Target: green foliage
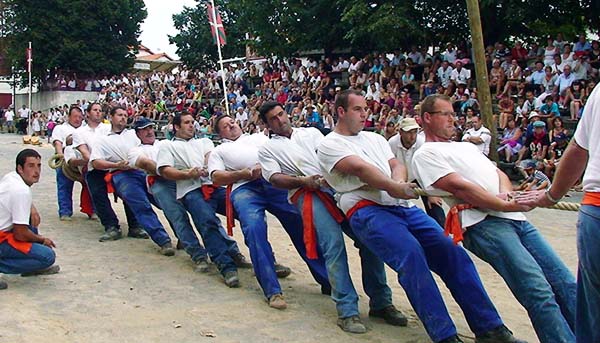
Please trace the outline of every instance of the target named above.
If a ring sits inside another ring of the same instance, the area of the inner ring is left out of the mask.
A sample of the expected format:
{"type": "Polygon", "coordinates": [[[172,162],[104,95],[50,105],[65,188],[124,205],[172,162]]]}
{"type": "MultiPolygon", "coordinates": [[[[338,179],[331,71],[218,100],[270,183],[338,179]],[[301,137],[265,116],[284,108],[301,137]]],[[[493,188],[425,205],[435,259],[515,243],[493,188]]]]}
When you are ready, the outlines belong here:
{"type": "MultiPolygon", "coordinates": [[[[177,48],[177,53],[184,62],[189,66],[193,68],[208,66],[214,66],[218,58],[217,46],[214,42],[212,37],[208,20],[207,9],[207,2],[200,2],[193,8],[185,7],[182,12],[173,16],[174,27],[180,32],[176,36],[169,36],[170,42],[176,44],[177,48]]],[[[246,30],[242,30],[237,21],[239,14],[236,6],[230,6],[226,1],[214,1],[222,18],[227,38],[227,44],[222,47],[223,59],[239,56],[245,56],[245,36],[246,30]]]]}
{"type": "Polygon", "coordinates": [[[33,44],[33,75],[40,80],[52,75],[57,71],[74,72],[79,76],[86,76],[103,73],[116,74],[129,70],[133,64],[134,52],[130,52],[130,48],[137,49],[141,22],[146,18],[147,14],[143,0],[116,0],[110,1],[64,0],[32,1],[22,0],[6,0],[5,4],[14,21],[7,31],[9,64],[26,70],[25,51],[30,40],[33,44]]]}
{"type": "MultiPolygon", "coordinates": [[[[399,48],[408,49],[412,44],[441,46],[447,42],[460,43],[470,38],[466,5],[465,1],[439,0],[279,0],[220,0],[221,10],[225,14],[223,19],[228,36],[225,58],[243,55],[243,44],[248,44],[264,55],[290,56],[295,53],[324,49],[326,54],[336,51],[369,52],[374,50],[387,51],[399,48]],[[244,42],[243,38],[246,33],[259,38],[244,42]]],[[[576,34],[600,25],[600,2],[596,0],[560,0],[538,1],[516,0],[480,0],[480,9],[485,42],[490,45],[497,41],[511,41],[517,39],[535,39],[562,31],[566,40],[574,40],[576,34]]],[[[174,17],[179,34],[170,38],[178,47],[178,53],[187,64],[200,65],[208,60],[216,61],[216,48],[212,43],[204,4],[200,3],[195,9],[187,9],[174,17]]]]}

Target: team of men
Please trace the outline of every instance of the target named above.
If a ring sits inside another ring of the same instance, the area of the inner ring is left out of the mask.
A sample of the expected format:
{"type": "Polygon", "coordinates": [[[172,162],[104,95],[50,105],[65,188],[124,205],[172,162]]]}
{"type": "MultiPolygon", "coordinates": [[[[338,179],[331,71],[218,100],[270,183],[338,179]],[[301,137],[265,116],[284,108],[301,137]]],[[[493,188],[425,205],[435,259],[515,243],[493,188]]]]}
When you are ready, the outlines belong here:
{"type": "MultiPolygon", "coordinates": [[[[422,102],[420,119],[425,135],[418,135],[419,126],[414,119],[401,121],[399,134],[388,141],[375,133],[362,131],[369,111],[363,94],[350,90],[339,93],[335,105],[338,124],[327,137],[315,128],[293,128],[282,104],[267,101],[259,110],[260,117],[273,134],[244,134],[234,118],[223,114],[215,120],[215,131],[223,139],[216,148],[211,140],[194,138],[194,118],[185,111],[173,119],[174,139],[157,142],[152,121],[143,118],[134,124],[134,130],[126,129],[127,110],[117,106],[110,110],[110,125],[102,123],[101,106],[92,103],[87,109],[87,125],[82,125],[82,112],[73,108],[66,123],[56,128],[52,140],[57,153],[64,153],[68,146],[76,152],[68,159],[81,168],[85,188],[89,188],[94,211],[106,230],[100,241],[118,240],[123,235],[109,198],[110,192],[122,200],[128,213],[128,236],[153,239],[164,256],[175,255],[171,240],[151,205],[160,208],[199,272],[208,272],[212,260],[228,287],[239,287],[238,267],[252,268],[270,307],[284,310],[287,306],[278,277],[290,274],[287,268],[277,264],[269,239],[265,210],[276,216],[323,292],[335,301],[340,329],[353,333],[367,332],[358,312],[358,296],[351,279],[343,234],[351,238],[360,252],[363,288],[369,297],[369,316],[382,318],[391,325],[407,326],[407,318],[394,307],[384,271],[384,262],[397,273],[399,282],[433,342],[461,342],[431,272],[440,276],[461,308],[478,342],[521,342],[507,329],[487,294],[466,248],[491,265],[504,279],[519,302],[526,308],[540,342],[575,342],[575,334],[592,333],[594,320],[578,322],[586,314],[597,314],[597,301],[575,306],[576,279],[522,213],[544,201],[510,197],[510,181],[471,143],[450,142],[454,132],[454,114],[450,100],[443,96],[431,95],[422,102]],[[412,204],[416,181],[430,193],[440,192],[451,209],[445,222],[440,197],[424,198],[427,214],[412,204]],[[232,231],[237,217],[253,264],[248,263],[215,214],[227,215],[227,231],[232,231]],[[198,241],[192,223],[205,244],[198,241]]],[[[17,158],[17,170],[0,180],[9,191],[0,190],[0,203],[11,197],[20,197],[22,205],[1,209],[0,216],[0,272],[29,275],[55,273],[53,241],[37,234],[39,220],[29,187],[39,179],[39,154],[25,149],[17,158]],[[20,252],[20,260],[10,260],[20,252]]],[[[60,220],[70,220],[72,183],[57,169],[60,220]]],[[[578,290],[595,299],[597,274],[579,270],[583,281],[578,290]]],[[[577,142],[586,150],[593,145],[581,131],[577,142]]],[[[589,205],[597,206],[596,189],[589,187],[589,205]]],[[[545,198],[554,200],[546,190],[545,198]]]]}

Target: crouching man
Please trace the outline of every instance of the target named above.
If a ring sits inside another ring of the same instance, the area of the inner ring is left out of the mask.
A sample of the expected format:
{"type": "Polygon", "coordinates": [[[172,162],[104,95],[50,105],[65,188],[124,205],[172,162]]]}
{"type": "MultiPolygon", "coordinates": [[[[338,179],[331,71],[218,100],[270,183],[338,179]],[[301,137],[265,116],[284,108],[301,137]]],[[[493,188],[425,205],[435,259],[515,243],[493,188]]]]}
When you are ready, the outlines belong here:
{"type": "MultiPolygon", "coordinates": [[[[54,243],[51,239],[39,235],[37,227],[40,223],[40,216],[33,204],[30,186],[39,181],[41,170],[41,157],[37,151],[30,149],[25,149],[18,154],[16,160],[16,171],[6,174],[0,181],[0,272],[7,274],[20,274],[24,276],[51,274],[57,273],[60,269],[58,265],[54,265],[55,260],[54,243]]],[[[0,280],[0,289],[7,289],[7,284],[0,280]]]]}

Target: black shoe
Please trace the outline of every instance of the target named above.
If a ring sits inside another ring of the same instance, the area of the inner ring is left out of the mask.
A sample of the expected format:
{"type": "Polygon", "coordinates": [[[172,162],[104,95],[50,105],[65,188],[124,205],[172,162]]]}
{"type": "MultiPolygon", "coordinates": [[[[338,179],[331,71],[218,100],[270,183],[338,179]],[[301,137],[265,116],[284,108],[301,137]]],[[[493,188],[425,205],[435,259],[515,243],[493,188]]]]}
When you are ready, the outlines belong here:
{"type": "Polygon", "coordinates": [[[227,272],[223,275],[224,281],[227,286],[231,288],[235,288],[239,287],[239,283],[240,284],[238,275],[237,271],[233,270],[234,271],[229,271],[227,272]]]}
{"type": "Polygon", "coordinates": [[[168,242],[166,243],[160,247],[160,253],[165,256],[174,256],[176,252],[171,243],[172,242],[168,242]]]}
{"type": "Polygon", "coordinates": [[[439,343],[464,343],[457,335],[453,335],[455,336],[450,337],[438,342],[439,343]]]}
{"type": "Polygon", "coordinates": [[[22,277],[26,277],[42,275],[50,275],[58,273],[60,270],[60,266],[58,265],[53,265],[49,267],[44,269],[30,272],[22,273],[21,275],[22,277]]]}
{"type": "Polygon", "coordinates": [[[207,259],[206,258],[202,258],[202,259],[195,261],[194,264],[195,264],[194,271],[200,273],[205,273],[209,272],[210,268],[210,264],[209,264],[207,259]]]}
{"type": "Polygon", "coordinates": [[[245,256],[241,253],[235,253],[237,254],[231,256],[236,266],[236,267],[246,269],[252,268],[252,263],[247,260],[245,256]]]}
{"type": "Polygon", "coordinates": [[[329,296],[331,296],[331,287],[329,286],[325,286],[321,285],[321,294],[329,296]]]}
{"type": "Polygon", "coordinates": [[[407,326],[408,320],[406,316],[400,311],[396,309],[394,305],[391,305],[379,310],[369,310],[369,316],[371,317],[384,318],[385,322],[391,325],[398,326],[407,326]]]}
{"type": "Polygon", "coordinates": [[[526,341],[520,340],[514,337],[512,332],[504,325],[502,325],[481,335],[476,336],[475,343],[527,343],[526,341]]]}
{"type": "Polygon", "coordinates": [[[120,229],[115,227],[111,227],[107,228],[104,234],[100,236],[99,241],[101,242],[118,240],[118,239],[122,238],[122,233],[120,229]]]}
{"type": "Polygon", "coordinates": [[[8,284],[5,281],[1,280],[0,281],[0,290],[3,290],[8,288],[8,284]]]}
{"type": "Polygon", "coordinates": [[[274,268],[275,266],[275,271],[278,278],[285,278],[291,274],[291,270],[290,268],[280,264],[276,263],[275,262],[274,268]]]}
{"type": "Polygon", "coordinates": [[[142,228],[136,227],[133,227],[129,228],[127,236],[133,238],[143,239],[147,239],[150,237],[149,236],[142,228]]]}

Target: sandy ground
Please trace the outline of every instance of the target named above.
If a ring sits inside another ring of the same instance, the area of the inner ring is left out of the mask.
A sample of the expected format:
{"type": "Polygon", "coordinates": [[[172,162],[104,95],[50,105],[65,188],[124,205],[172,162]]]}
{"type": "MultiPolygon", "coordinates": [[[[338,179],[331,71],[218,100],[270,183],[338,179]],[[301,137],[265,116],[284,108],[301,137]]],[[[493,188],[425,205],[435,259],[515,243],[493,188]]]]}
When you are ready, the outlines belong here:
{"type": "MultiPolygon", "coordinates": [[[[115,242],[99,243],[98,238],[102,231],[99,223],[76,211],[72,222],[59,222],[57,214],[55,173],[46,164],[53,151],[49,145],[35,148],[43,155],[42,181],[33,187],[34,201],[42,216],[41,232],[57,242],[57,261],[63,270],[57,275],[27,278],[3,275],[3,279],[9,283],[9,289],[0,292],[0,315],[4,323],[0,326],[0,342],[273,342],[430,342],[424,329],[411,307],[393,272],[388,269],[388,280],[393,292],[394,302],[410,319],[408,328],[392,327],[378,320],[368,320],[368,300],[361,287],[358,254],[347,239],[350,266],[360,298],[361,314],[370,329],[366,335],[345,334],[336,325],[336,314],[333,302],[322,294],[277,221],[269,216],[270,239],[279,261],[293,268],[293,275],[281,281],[289,307],[284,312],[268,308],[251,270],[240,270],[242,288],[228,289],[215,271],[209,274],[194,274],[190,259],[182,250],[174,257],[161,256],[151,241],[126,238],[115,242]]],[[[514,298],[501,278],[485,263],[473,256],[486,288],[508,327],[519,337],[532,342],[538,342],[525,311],[514,298]]],[[[575,233],[576,213],[537,209],[527,215],[530,221],[539,228],[573,272],[576,268],[576,252],[575,233]]],[[[19,136],[4,134],[0,136],[0,175],[14,170],[14,157],[24,147],[19,136]]],[[[450,312],[461,334],[470,342],[471,333],[459,308],[441,282],[437,279],[450,312]]],[[[243,252],[248,256],[239,228],[235,236],[243,252]]],[[[121,203],[114,206],[123,223],[125,217],[121,203]]],[[[75,207],[80,187],[76,186],[75,207]]]]}

